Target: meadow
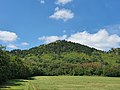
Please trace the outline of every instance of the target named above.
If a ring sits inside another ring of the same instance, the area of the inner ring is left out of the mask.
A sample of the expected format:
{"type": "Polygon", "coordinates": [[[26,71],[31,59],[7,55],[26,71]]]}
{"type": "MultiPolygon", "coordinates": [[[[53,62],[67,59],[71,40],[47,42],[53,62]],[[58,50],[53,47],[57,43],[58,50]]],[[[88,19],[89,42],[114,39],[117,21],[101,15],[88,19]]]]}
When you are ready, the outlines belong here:
{"type": "Polygon", "coordinates": [[[1,86],[0,90],[120,90],[120,78],[106,77],[90,76],[35,76],[37,77],[33,77],[28,80],[18,79],[12,80],[7,82],[5,85],[1,86]]]}

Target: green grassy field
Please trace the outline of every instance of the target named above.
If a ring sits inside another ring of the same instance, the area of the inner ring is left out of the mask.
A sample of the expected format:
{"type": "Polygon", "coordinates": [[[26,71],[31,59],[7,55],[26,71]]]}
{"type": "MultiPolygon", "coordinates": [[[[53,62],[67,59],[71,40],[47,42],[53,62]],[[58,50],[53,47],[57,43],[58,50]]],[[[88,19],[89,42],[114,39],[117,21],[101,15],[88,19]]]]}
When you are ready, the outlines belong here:
{"type": "Polygon", "coordinates": [[[15,80],[9,81],[6,85],[2,86],[0,90],[14,90],[12,89],[17,90],[120,90],[120,78],[104,77],[99,77],[95,76],[91,77],[87,76],[36,76],[38,77],[34,77],[30,80],[15,80]]]}

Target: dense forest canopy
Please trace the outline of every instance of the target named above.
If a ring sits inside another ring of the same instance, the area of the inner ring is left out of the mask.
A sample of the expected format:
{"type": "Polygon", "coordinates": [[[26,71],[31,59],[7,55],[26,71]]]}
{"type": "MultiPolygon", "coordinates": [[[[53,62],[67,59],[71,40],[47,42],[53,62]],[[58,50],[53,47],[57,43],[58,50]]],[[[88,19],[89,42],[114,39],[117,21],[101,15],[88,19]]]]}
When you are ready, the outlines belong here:
{"type": "Polygon", "coordinates": [[[59,40],[55,42],[49,44],[41,45],[37,47],[32,48],[28,50],[22,50],[18,49],[10,51],[6,51],[4,46],[0,45],[0,83],[2,83],[10,79],[26,78],[32,76],[37,76],[37,75],[41,76],[45,75],[44,76],[50,75],[49,76],[68,75],[75,75],[79,76],[86,75],[92,76],[91,75],[107,76],[116,77],[120,77],[120,48],[112,49],[110,51],[106,52],[92,48],[79,44],[71,42],[68,42],[64,40],[61,41],[59,40]]]}

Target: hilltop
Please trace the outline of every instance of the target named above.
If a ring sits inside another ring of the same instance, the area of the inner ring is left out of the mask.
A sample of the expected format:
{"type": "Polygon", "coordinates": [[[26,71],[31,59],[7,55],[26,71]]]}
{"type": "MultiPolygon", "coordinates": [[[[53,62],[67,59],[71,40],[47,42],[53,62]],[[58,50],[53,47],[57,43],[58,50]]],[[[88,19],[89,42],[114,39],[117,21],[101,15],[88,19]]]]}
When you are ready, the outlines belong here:
{"type": "Polygon", "coordinates": [[[70,42],[63,40],[58,40],[56,41],[48,44],[44,44],[36,47],[31,48],[28,50],[24,50],[16,49],[11,51],[12,54],[17,55],[21,54],[22,56],[22,54],[29,55],[27,54],[36,55],[40,55],[50,53],[56,54],[65,53],[65,52],[68,53],[72,52],[81,53],[89,54],[89,55],[93,53],[95,51],[100,52],[104,52],[99,50],[98,50],[94,48],[93,48],[83,45],[76,43],[70,42]]]}

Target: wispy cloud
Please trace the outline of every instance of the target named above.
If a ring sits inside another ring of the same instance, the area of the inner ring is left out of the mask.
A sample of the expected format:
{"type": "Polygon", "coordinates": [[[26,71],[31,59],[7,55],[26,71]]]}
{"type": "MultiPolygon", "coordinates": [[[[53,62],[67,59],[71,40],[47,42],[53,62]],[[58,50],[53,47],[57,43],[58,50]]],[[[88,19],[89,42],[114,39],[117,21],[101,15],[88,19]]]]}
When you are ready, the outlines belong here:
{"type": "Polygon", "coordinates": [[[63,40],[67,38],[67,35],[62,35],[64,36],[47,36],[39,37],[38,39],[44,42],[44,43],[48,43],[53,42],[57,40],[63,40]]]}
{"type": "Polygon", "coordinates": [[[37,0],[41,3],[39,4],[45,4],[45,0],[37,0]]]}
{"type": "Polygon", "coordinates": [[[59,5],[64,5],[73,1],[74,0],[57,0],[55,3],[59,5]]]}
{"type": "Polygon", "coordinates": [[[63,29],[63,33],[66,33],[68,31],[64,30],[63,29]]]}
{"type": "Polygon", "coordinates": [[[30,44],[26,42],[22,42],[21,45],[26,46],[28,46],[30,44]]]}
{"type": "Polygon", "coordinates": [[[74,14],[71,10],[67,9],[62,8],[64,9],[59,9],[58,7],[54,9],[56,10],[55,11],[53,15],[49,16],[49,18],[56,19],[56,20],[63,19],[61,20],[66,21],[70,19],[74,18],[74,14]]]}
{"type": "Polygon", "coordinates": [[[18,47],[17,46],[12,44],[8,44],[7,47],[7,48],[14,49],[18,49],[18,47]]]}

